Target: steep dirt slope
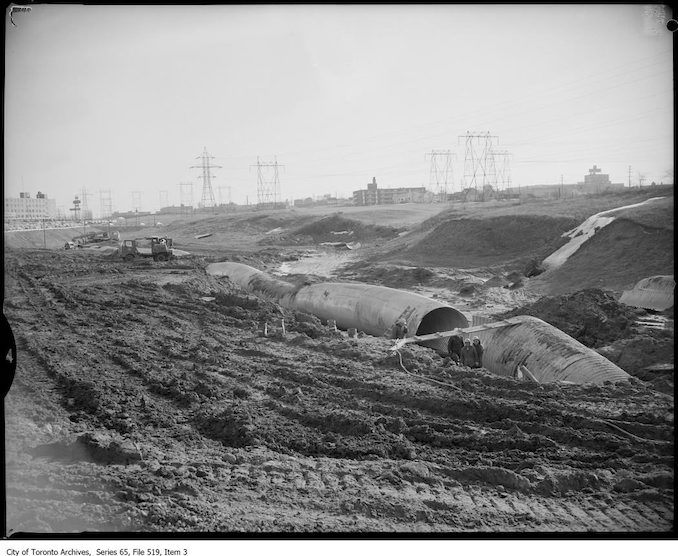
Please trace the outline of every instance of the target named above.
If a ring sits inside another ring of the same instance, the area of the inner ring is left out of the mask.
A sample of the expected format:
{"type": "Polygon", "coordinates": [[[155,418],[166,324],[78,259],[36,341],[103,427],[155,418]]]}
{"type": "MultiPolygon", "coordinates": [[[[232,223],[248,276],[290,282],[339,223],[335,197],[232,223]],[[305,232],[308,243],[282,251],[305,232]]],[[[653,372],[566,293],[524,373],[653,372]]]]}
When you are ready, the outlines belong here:
{"type": "Polygon", "coordinates": [[[425,348],[413,347],[402,352],[404,371],[385,338],[350,338],[328,330],[315,319],[279,309],[205,275],[200,263],[129,265],[57,253],[8,251],[6,261],[7,282],[5,311],[16,335],[19,352],[16,382],[6,400],[8,526],[15,531],[61,532],[74,530],[276,532],[670,531],[673,517],[673,398],[635,381],[606,386],[534,385],[475,371],[454,370],[425,348]],[[263,338],[258,329],[267,320],[274,334],[263,338]],[[283,337],[279,329],[283,316],[289,331],[283,337]]]}
{"type": "Polygon", "coordinates": [[[561,267],[545,273],[534,280],[530,286],[547,294],[556,294],[567,293],[590,287],[600,287],[620,292],[625,289],[631,289],[639,280],[649,276],[674,273],[674,234],[672,229],[644,225],[624,217],[619,218],[599,231],[566,261],[561,267]]]}

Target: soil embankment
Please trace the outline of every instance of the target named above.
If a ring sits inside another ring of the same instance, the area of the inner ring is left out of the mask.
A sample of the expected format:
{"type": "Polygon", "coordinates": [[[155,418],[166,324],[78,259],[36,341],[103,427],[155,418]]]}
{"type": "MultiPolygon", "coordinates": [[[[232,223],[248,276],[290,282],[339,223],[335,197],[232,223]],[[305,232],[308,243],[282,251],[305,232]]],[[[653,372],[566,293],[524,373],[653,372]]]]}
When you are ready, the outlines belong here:
{"type": "Polygon", "coordinates": [[[638,380],[608,386],[524,383],[478,371],[453,369],[431,351],[415,346],[402,351],[402,365],[387,339],[363,337],[351,339],[322,325],[316,318],[278,308],[204,274],[202,261],[126,264],[67,252],[7,251],[5,312],[16,337],[19,352],[16,380],[6,400],[7,515],[10,531],[59,532],[88,531],[207,532],[377,532],[670,531],[673,526],[673,395],[662,394],[638,380]],[[260,333],[263,322],[269,322],[269,337],[260,333]],[[283,317],[288,333],[280,332],[283,317]]]}
{"type": "Polygon", "coordinates": [[[478,219],[470,218],[454,218],[436,223],[432,229],[413,243],[402,248],[391,248],[385,258],[409,260],[419,265],[461,268],[475,268],[488,266],[512,264],[519,266],[526,264],[530,259],[542,258],[563,243],[562,234],[576,225],[576,221],[571,218],[545,216],[521,215],[519,216],[501,216],[478,219]]]}
{"type": "Polygon", "coordinates": [[[661,274],[674,274],[674,234],[673,229],[651,226],[622,217],[603,228],[571,255],[563,265],[536,278],[532,286],[548,294],[568,293],[585,288],[600,287],[620,292],[625,289],[630,289],[640,280],[649,276],[661,274]]]}

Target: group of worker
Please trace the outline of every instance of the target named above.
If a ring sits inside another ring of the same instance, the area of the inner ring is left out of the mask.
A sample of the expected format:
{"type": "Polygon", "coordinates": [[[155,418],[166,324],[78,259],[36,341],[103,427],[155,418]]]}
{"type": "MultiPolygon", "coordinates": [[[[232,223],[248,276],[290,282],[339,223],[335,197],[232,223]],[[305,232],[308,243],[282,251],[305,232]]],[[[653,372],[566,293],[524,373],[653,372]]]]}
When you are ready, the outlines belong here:
{"type": "MultiPolygon", "coordinates": [[[[453,335],[448,339],[447,349],[449,356],[454,364],[474,368],[479,368],[483,367],[483,358],[484,348],[479,338],[476,336],[471,339],[462,337],[461,335],[453,335]]],[[[407,325],[405,319],[399,318],[387,334],[393,339],[402,339],[407,335],[408,331],[407,325]]]]}
{"type": "Polygon", "coordinates": [[[454,364],[475,368],[479,368],[483,367],[483,357],[484,349],[479,338],[477,336],[472,339],[464,338],[459,335],[454,335],[449,338],[447,347],[449,356],[454,364]]]}

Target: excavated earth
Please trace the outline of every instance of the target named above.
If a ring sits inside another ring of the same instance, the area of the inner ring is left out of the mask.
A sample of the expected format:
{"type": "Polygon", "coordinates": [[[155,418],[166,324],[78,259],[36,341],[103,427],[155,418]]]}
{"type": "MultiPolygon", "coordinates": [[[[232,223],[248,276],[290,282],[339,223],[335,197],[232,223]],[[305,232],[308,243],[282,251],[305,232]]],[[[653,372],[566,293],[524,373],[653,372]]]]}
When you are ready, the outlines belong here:
{"type": "Polygon", "coordinates": [[[164,263],[107,261],[85,253],[6,249],[4,310],[16,337],[18,356],[16,379],[5,401],[7,520],[9,532],[61,533],[75,531],[357,533],[576,532],[671,533],[674,514],[674,397],[639,379],[605,385],[533,384],[451,366],[425,347],[409,346],[396,355],[389,340],[364,336],[353,338],[327,328],[312,316],[281,309],[204,273],[205,260],[196,258],[164,263]]]}

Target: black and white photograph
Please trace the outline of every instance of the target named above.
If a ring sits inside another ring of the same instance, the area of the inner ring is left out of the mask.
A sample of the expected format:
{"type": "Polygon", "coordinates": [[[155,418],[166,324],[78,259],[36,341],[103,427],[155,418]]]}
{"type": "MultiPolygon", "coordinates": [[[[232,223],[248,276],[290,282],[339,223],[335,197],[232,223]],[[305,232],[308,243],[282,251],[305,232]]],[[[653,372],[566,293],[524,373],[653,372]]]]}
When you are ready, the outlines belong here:
{"type": "MultiPolygon", "coordinates": [[[[282,539],[646,538],[674,539],[674,32],[678,27],[672,7],[660,4],[430,4],[108,5],[27,2],[7,5],[5,20],[3,348],[5,540],[69,537],[84,533],[111,537],[282,539]]],[[[111,552],[91,548],[77,556],[197,556],[199,549],[119,547],[111,552]]]]}

